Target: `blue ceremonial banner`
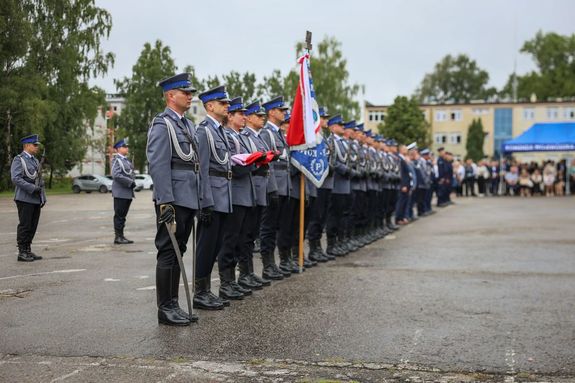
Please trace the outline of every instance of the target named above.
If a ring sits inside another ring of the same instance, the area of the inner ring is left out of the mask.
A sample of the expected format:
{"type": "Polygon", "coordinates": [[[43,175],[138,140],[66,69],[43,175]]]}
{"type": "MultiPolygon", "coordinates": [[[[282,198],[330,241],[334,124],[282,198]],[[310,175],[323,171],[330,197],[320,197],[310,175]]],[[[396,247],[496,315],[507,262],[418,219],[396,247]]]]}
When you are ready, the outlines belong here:
{"type": "Polygon", "coordinates": [[[291,161],[292,165],[302,172],[317,188],[321,187],[325,179],[328,175],[329,170],[328,153],[328,148],[325,141],[321,140],[315,147],[304,150],[292,150],[290,153],[291,161]]]}

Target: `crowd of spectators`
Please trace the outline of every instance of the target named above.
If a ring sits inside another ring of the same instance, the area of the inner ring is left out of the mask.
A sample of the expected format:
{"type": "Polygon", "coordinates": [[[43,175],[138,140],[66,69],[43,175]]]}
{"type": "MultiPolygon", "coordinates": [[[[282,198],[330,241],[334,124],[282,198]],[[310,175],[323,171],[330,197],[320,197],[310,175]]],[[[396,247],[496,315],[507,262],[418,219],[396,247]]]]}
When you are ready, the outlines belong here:
{"type": "Polygon", "coordinates": [[[470,158],[465,161],[453,161],[453,188],[457,196],[500,196],[498,195],[527,197],[536,196],[565,196],[568,181],[571,192],[575,193],[575,159],[573,159],[567,167],[567,160],[556,161],[548,160],[540,162],[520,163],[514,160],[503,160],[501,165],[499,161],[485,159],[475,163],[470,158]]]}

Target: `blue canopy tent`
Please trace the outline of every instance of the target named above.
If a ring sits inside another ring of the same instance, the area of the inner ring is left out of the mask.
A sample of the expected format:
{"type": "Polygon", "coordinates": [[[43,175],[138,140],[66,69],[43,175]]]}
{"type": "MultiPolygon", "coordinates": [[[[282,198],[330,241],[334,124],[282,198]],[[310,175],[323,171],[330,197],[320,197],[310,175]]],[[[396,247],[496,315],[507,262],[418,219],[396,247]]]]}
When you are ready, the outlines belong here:
{"type": "Polygon", "coordinates": [[[509,153],[514,152],[567,151],[575,151],[575,122],[562,122],[560,123],[537,123],[516,138],[504,142],[502,146],[503,152],[509,153]]]}
{"type": "MultiPolygon", "coordinates": [[[[557,123],[536,123],[527,130],[517,137],[511,140],[505,141],[502,145],[502,150],[504,153],[521,152],[535,152],[558,151],[575,151],[575,122],[561,122],[557,123]]],[[[565,171],[566,175],[567,194],[570,194],[568,175],[568,171],[565,171]]]]}

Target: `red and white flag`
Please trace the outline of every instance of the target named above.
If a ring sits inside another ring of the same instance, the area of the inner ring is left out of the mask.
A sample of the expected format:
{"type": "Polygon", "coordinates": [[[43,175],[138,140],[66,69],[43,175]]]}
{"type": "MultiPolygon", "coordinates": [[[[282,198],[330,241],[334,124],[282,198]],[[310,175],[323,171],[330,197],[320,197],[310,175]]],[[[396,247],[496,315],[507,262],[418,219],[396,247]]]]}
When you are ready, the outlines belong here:
{"type": "Polygon", "coordinates": [[[315,97],[310,69],[310,55],[307,53],[298,59],[300,77],[292,108],[291,115],[290,124],[287,135],[287,143],[292,150],[303,150],[314,147],[321,142],[319,107],[315,97]]]}

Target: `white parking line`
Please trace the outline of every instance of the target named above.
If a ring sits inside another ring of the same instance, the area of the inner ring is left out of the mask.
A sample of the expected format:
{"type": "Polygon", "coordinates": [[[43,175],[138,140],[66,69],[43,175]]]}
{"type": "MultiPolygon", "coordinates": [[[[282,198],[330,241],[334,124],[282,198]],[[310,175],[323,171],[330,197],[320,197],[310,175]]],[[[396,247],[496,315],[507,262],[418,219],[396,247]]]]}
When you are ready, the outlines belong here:
{"type": "Polygon", "coordinates": [[[72,273],[84,271],[88,270],[86,269],[66,269],[64,270],[56,270],[47,272],[43,272],[28,274],[19,275],[4,277],[0,277],[0,280],[4,280],[20,278],[25,277],[36,276],[52,274],[63,273],[72,273]]]}

